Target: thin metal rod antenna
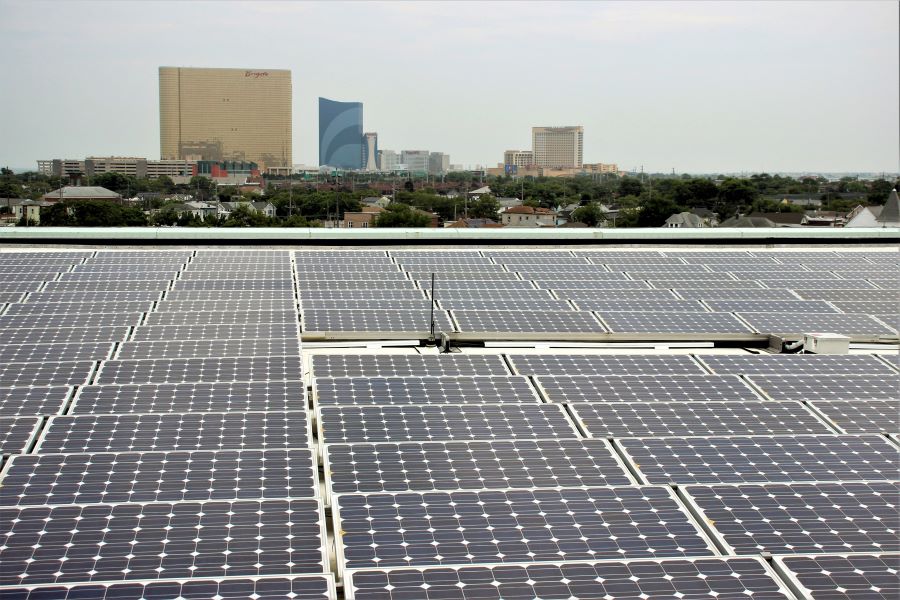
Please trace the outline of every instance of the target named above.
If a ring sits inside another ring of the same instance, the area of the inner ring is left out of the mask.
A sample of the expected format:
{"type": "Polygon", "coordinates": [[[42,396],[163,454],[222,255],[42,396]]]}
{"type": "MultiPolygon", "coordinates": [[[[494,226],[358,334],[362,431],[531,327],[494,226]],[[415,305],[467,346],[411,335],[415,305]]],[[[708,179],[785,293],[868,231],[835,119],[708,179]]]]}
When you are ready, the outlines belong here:
{"type": "Polygon", "coordinates": [[[435,340],[435,327],[436,327],[434,314],[435,296],[434,298],[435,280],[435,274],[433,271],[431,274],[431,307],[430,330],[430,336],[429,341],[434,342],[435,340]]]}

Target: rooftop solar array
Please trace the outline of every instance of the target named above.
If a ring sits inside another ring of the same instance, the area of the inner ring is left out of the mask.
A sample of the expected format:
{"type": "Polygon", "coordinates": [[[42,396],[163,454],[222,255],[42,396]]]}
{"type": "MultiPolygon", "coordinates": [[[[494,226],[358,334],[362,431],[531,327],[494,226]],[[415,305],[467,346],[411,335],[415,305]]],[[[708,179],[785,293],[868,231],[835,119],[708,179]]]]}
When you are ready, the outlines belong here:
{"type": "Polygon", "coordinates": [[[593,249],[261,250],[242,249],[48,252],[0,251],[0,579],[3,599],[97,598],[147,600],[358,598],[386,600],[522,598],[683,598],[895,597],[899,588],[896,553],[900,359],[894,354],[809,355],[763,352],[769,334],[839,330],[862,342],[896,340],[896,254],[853,249],[826,252],[593,249]],[[462,352],[380,348],[381,340],[408,347],[431,334],[431,273],[435,273],[435,333],[461,334],[462,352]],[[752,339],[754,351],[709,347],[752,339]],[[491,350],[493,342],[533,348],[491,350]],[[339,342],[313,348],[331,335],[339,342]]]}

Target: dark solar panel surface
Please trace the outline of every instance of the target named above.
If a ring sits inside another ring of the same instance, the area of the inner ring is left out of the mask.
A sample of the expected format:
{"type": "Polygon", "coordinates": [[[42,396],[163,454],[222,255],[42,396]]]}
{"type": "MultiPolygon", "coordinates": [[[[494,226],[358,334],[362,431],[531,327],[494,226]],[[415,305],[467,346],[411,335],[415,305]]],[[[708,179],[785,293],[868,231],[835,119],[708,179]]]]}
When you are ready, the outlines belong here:
{"type": "Polygon", "coordinates": [[[693,600],[713,597],[725,600],[752,598],[760,600],[786,600],[791,597],[780,582],[756,558],[722,558],[643,560],[608,560],[580,563],[549,563],[510,565],[487,564],[475,566],[402,568],[357,571],[349,573],[345,582],[345,592],[358,599],[381,600],[422,597],[456,600],[509,598],[525,600],[538,598],[557,600],[619,600],[675,598],[693,600]]]}
{"type": "Polygon", "coordinates": [[[750,375],[766,373],[784,375],[800,374],[845,375],[874,374],[892,375],[894,373],[873,355],[777,354],[708,355],[700,354],[698,358],[715,373],[723,374],[750,375]]]}
{"type": "Polygon", "coordinates": [[[34,344],[8,343],[0,343],[0,363],[15,362],[49,362],[72,361],[99,360],[109,358],[112,352],[113,344],[108,342],[89,342],[87,343],[34,344]]]}
{"type": "Polygon", "coordinates": [[[127,414],[60,416],[51,418],[42,435],[38,447],[40,453],[111,452],[163,450],[203,450],[291,448],[308,446],[309,419],[304,411],[288,412],[202,413],[176,414],[159,413],[153,414],[127,414]]]}
{"type": "Polygon", "coordinates": [[[162,291],[103,291],[73,292],[53,292],[44,291],[28,294],[27,303],[45,304],[49,303],[70,304],[76,304],[82,310],[86,303],[112,302],[116,303],[127,302],[150,302],[161,299],[162,291]]]}
{"type": "Polygon", "coordinates": [[[0,363],[0,386],[23,386],[78,385],[86,383],[95,365],[94,361],[71,361],[67,362],[40,362],[18,363],[0,363]]]}
{"type": "Polygon", "coordinates": [[[828,421],[845,433],[889,433],[900,432],[900,407],[896,398],[880,400],[875,399],[857,400],[834,400],[811,403],[828,421]]]}
{"type": "Polygon", "coordinates": [[[708,556],[714,553],[667,488],[659,487],[618,487],[581,489],[501,491],[468,491],[388,494],[352,494],[335,496],[335,520],[343,534],[339,539],[339,557],[345,569],[423,565],[541,562],[680,556],[708,556]]]}
{"type": "Polygon", "coordinates": [[[687,374],[704,375],[705,371],[687,355],[602,355],[580,354],[509,354],[510,362],[516,373],[524,375],[626,375],[687,374]]]}
{"type": "Polygon", "coordinates": [[[898,377],[889,375],[858,375],[850,374],[808,374],[776,375],[763,374],[749,376],[748,379],[768,396],[777,400],[839,400],[851,398],[861,399],[868,398],[878,399],[896,397],[898,386],[898,377]]]}
{"type": "Polygon", "coordinates": [[[128,326],[138,325],[143,317],[143,313],[115,313],[93,314],[77,313],[79,314],[65,314],[5,315],[0,316],[0,330],[4,330],[20,328],[25,329],[69,328],[76,327],[80,328],[128,326]]]}
{"type": "Polygon", "coordinates": [[[58,414],[70,396],[72,388],[64,386],[0,386],[0,417],[47,415],[58,414]]]}
{"type": "Polygon", "coordinates": [[[0,455],[5,455],[21,453],[27,450],[33,440],[34,435],[41,418],[36,416],[21,416],[19,417],[3,417],[0,421],[0,455]]]}
{"type": "Polygon", "coordinates": [[[242,575],[286,574],[324,571],[322,516],[318,500],[227,501],[42,507],[3,509],[2,530],[12,533],[0,549],[5,568],[0,571],[0,585],[49,583],[207,577],[242,575]],[[34,560],[33,544],[40,544],[40,552],[34,560]],[[72,538],[79,542],[70,547],[72,538]],[[72,529],[79,533],[74,539],[72,529]]]}
{"type": "Polygon", "coordinates": [[[200,382],[261,381],[279,381],[300,379],[302,367],[299,357],[284,356],[280,357],[198,358],[160,359],[138,360],[120,360],[104,361],[94,383],[167,383],[200,382]]]}
{"type": "MultiPolygon", "coordinates": [[[[361,311],[315,309],[303,311],[303,327],[305,332],[314,331],[319,332],[338,331],[413,332],[429,332],[431,327],[431,314],[429,310],[361,311]]],[[[453,327],[445,311],[436,310],[433,314],[438,331],[453,331],[453,327]]]]}
{"type": "Polygon", "coordinates": [[[141,326],[136,329],[132,337],[132,341],[159,341],[177,339],[259,339],[282,338],[296,338],[299,334],[299,329],[296,323],[253,323],[249,324],[178,325],[141,326]]]}
{"type": "Polygon", "coordinates": [[[796,313],[740,312],[739,316],[758,332],[763,333],[801,334],[813,331],[826,331],[839,334],[852,336],[856,335],[891,336],[896,336],[896,329],[886,326],[868,315],[835,313],[796,313]]]}
{"type": "Polygon", "coordinates": [[[850,554],[814,556],[791,556],[775,557],[775,563],[796,583],[802,596],[814,600],[850,600],[854,598],[870,598],[874,600],[891,600],[900,596],[900,554],[887,553],[881,554],[850,554]]]}
{"type": "Polygon", "coordinates": [[[736,376],[696,375],[635,375],[613,376],[581,375],[567,376],[539,376],[537,381],[544,395],[549,401],[565,403],[582,402],[600,403],[617,401],[628,402],[680,401],[756,401],[761,399],[736,376]]]}
{"type": "Polygon", "coordinates": [[[285,323],[293,323],[297,321],[296,311],[292,310],[274,311],[235,311],[227,305],[220,310],[208,311],[176,312],[172,311],[149,314],[144,324],[151,326],[176,326],[215,324],[285,323]]]}
{"type": "Polygon", "coordinates": [[[154,305],[150,302],[89,302],[83,303],[45,302],[43,303],[16,303],[10,305],[5,315],[62,314],[95,314],[118,313],[137,313],[150,311],[154,305]]]}
{"type": "Polygon", "coordinates": [[[656,438],[635,438],[616,440],[644,479],[652,484],[708,484],[721,483],[895,480],[900,479],[900,449],[881,436],[869,435],[854,436],[848,435],[788,436],[680,437],[656,438]]]}
{"type": "Polygon", "coordinates": [[[570,410],[583,429],[592,437],[694,436],[699,435],[768,435],[791,434],[831,434],[831,430],[799,402],[770,402],[764,401],[716,402],[603,402],[588,404],[571,404],[570,410]]]}
{"type": "Polygon", "coordinates": [[[289,338],[280,338],[206,339],[139,341],[126,342],[120,345],[115,358],[123,360],[128,359],[205,358],[298,356],[300,349],[300,342],[297,336],[289,338]]]}
{"type": "Polygon", "coordinates": [[[50,326],[46,328],[25,328],[7,327],[0,330],[0,338],[7,343],[80,343],[124,341],[129,332],[130,327],[66,327],[50,326]]]}
{"type": "Polygon", "coordinates": [[[392,441],[427,441],[525,439],[547,438],[552,439],[579,437],[559,405],[521,404],[490,405],[486,404],[457,405],[331,406],[320,407],[318,423],[320,434],[319,439],[325,443],[342,443],[392,441]]]}
{"type": "Polygon", "coordinates": [[[627,485],[633,483],[605,440],[562,440],[477,441],[467,442],[420,442],[361,444],[328,444],[325,448],[326,477],[330,493],[381,492],[502,489],[509,488],[547,488],[616,485],[627,485]]]}
{"type": "Polygon", "coordinates": [[[367,377],[371,376],[390,377],[455,376],[467,375],[476,376],[501,376],[509,374],[501,355],[451,354],[421,355],[415,354],[316,354],[312,356],[312,375],[319,377],[367,377]]]}
{"type": "Polygon", "coordinates": [[[591,313],[586,311],[560,311],[556,312],[542,311],[475,311],[453,310],[452,315],[459,326],[459,330],[465,332],[519,332],[526,333],[535,332],[602,333],[606,331],[591,313]]]}
{"type": "Polygon", "coordinates": [[[121,385],[95,385],[80,388],[71,409],[72,414],[134,413],[179,413],[218,412],[237,413],[249,411],[297,411],[306,409],[306,389],[301,381],[257,381],[253,382],[233,382],[121,385]]]}
{"type": "Polygon", "coordinates": [[[631,333],[675,333],[698,334],[745,334],[751,331],[733,315],[729,313],[688,313],[666,312],[607,312],[598,313],[612,332],[631,333]]]}
{"type": "Polygon", "coordinates": [[[900,483],[896,482],[779,484],[722,486],[688,486],[684,492],[699,509],[706,522],[711,523],[714,533],[726,544],[730,554],[744,555],[765,552],[774,554],[846,552],[900,552],[900,539],[897,535],[896,523],[900,522],[900,508],[895,500],[900,496],[900,483]]]}
{"type": "Polygon", "coordinates": [[[341,406],[392,405],[537,403],[539,399],[526,378],[517,376],[447,377],[371,377],[315,378],[316,403],[321,406],[336,405],[341,406]]]}
{"type": "Polygon", "coordinates": [[[87,454],[45,454],[16,456],[5,469],[0,495],[0,503],[3,507],[103,503],[221,500],[244,500],[318,497],[318,478],[312,449],[296,449],[199,451],[193,452],[130,452],[87,454]]]}

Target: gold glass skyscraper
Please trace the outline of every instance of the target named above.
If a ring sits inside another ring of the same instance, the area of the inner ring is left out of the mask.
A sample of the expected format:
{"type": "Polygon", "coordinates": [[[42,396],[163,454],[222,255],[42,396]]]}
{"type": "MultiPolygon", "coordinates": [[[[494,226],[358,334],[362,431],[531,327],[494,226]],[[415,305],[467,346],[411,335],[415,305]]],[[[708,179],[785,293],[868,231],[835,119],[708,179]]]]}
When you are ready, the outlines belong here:
{"type": "Polygon", "coordinates": [[[292,102],[291,71],[285,70],[159,67],[160,123],[160,151],[162,159],[254,161],[261,167],[288,167],[292,165],[292,102]]]}

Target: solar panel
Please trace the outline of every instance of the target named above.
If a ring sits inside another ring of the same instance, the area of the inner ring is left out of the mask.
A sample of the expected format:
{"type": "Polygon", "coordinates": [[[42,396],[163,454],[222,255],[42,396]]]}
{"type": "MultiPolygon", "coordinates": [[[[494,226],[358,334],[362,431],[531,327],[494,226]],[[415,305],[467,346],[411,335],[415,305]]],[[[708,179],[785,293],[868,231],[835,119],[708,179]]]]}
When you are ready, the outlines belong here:
{"type": "Polygon", "coordinates": [[[131,340],[136,341],[157,341],[187,339],[259,339],[282,338],[296,338],[299,334],[298,323],[262,323],[228,324],[186,325],[144,325],[136,328],[131,340]]]}
{"type": "Polygon", "coordinates": [[[879,435],[793,435],[788,436],[679,437],[657,438],[627,438],[615,440],[625,457],[645,481],[652,484],[662,484],[766,483],[771,482],[896,480],[900,477],[900,449],[879,435]]]}
{"type": "Polygon", "coordinates": [[[707,277],[664,278],[651,274],[645,274],[641,278],[646,280],[652,287],[670,289],[674,288],[683,289],[722,289],[745,290],[754,290],[763,288],[763,285],[757,281],[743,281],[723,279],[721,274],[710,274],[713,276],[707,277]]]}
{"type": "Polygon", "coordinates": [[[812,331],[827,331],[833,333],[855,336],[867,335],[874,336],[887,336],[896,335],[896,330],[888,327],[868,315],[836,313],[802,313],[742,312],[738,315],[756,330],[762,333],[769,333],[799,335],[812,331]]]}
{"type": "Polygon", "coordinates": [[[468,491],[388,494],[352,494],[334,496],[335,525],[343,534],[337,539],[338,565],[344,569],[377,568],[396,566],[569,561],[680,556],[708,556],[714,553],[669,489],[658,487],[627,487],[521,491],[468,491]]]}
{"type": "Polygon", "coordinates": [[[591,437],[632,437],[655,436],[818,434],[829,434],[833,431],[799,402],[776,402],[756,401],[728,402],[712,401],[705,402],[604,402],[571,404],[569,408],[580,426],[591,437]]]}
{"type": "MultiPolygon", "coordinates": [[[[553,291],[556,297],[576,301],[607,301],[630,300],[648,301],[653,300],[673,300],[677,297],[668,289],[624,289],[618,288],[616,289],[557,289],[553,291]]],[[[633,282],[637,284],[643,284],[643,282],[633,282]]]]}
{"type": "Polygon", "coordinates": [[[100,291],[72,292],[52,292],[46,291],[29,293],[27,300],[29,304],[59,303],[63,304],[76,303],[83,308],[87,303],[104,302],[150,302],[160,299],[162,291],[100,291]]]}
{"type": "Polygon", "coordinates": [[[715,312],[754,312],[777,313],[835,313],[839,311],[825,301],[783,300],[745,300],[729,299],[727,300],[711,300],[707,301],[708,306],[715,312]]]}
{"type": "Polygon", "coordinates": [[[751,331],[733,315],[729,313],[687,313],[665,312],[614,312],[609,311],[597,313],[612,333],[661,333],[684,334],[746,334],[751,331]]]}
{"type": "Polygon", "coordinates": [[[0,363],[0,386],[27,386],[76,385],[85,384],[93,371],[95,365],[94,361],[71,361],[67,362],[8,363],[0,363]]]}
{"type": "Polygon", "coordinates": [[[177,383],[200,382],[259,381],[279,381],[300,379],[302,367],[299,357],[235,357],[231,358],[197,358],[175,359],[125,360],[103,361],[94,383],[126,384],[131,383],[177,383]]]}
{"type": "MultiPolygon", "coordinates": [[[[41,417],[35,416],[5,417],[0,420],[0,455],[20,454],[27,451],[32,444],[42,421],[41,417]]],[[[0,487],[0,492],[4,488],[0,487]]]]}
{"type": "MultiPolygon", "coordinates": [[[[445,290],[463,289],[464,290],[495,290],[504,291],[508,289],[515,289],[530,290],[534,289],[534,285],[530,281],[514,280],[471,279],[465,280],[449,280],[437,278],[435,285],[435,294],[438,295],[445,290]]],[[[421,289],[431,289],[431,284],[430,279],[416,281],[421,289]]]]}
{"type": "Polygon", "coordinates": [[[533,598],[599,600],[630,600],[640,598],[764,598],[770,600],[791,598],[790,593],[759,559],[729,557],[723,558],[644,560],[607,560],[582,563],[575,562],[504,565],[481,564],[476,566],[400,567],[375,570],[348,571],[345,575],[344,588],[347,598],[367,599],[412,598],[439,598],[443,600],[491,599],[502,598],[527,600],[533,598]]]}
{"type": "Polygon", "coordinates": [[[900,355],[896,354],[880,354],[882,353],[876,355],[879,359],[887,363],[897,370],[900,370],[900,355]]]}
{"type": "Polygon", "coordinates": [[[238,339],[179,340],[126,342],[121,344],[116,355],[116,359],[195,358],[236,357],[261,357],[299,355],[301,342],[295,338],[257,339],[238,339]]]}
{"type": "Polygon", "coordinates": [[[345,354],[314,354],[311,358],[313,375],[317,377],[402,377],[484,375],[504,376],[510,374],[501,356],[497,355],[465,354],[435,354],[431,355],[409,354],[345,354]]]}
{"type": "Polygon", "coordinates": [[[481,250],[481,255],[492,258],[496,261],[500,262],[503,258],[510,257],[537,258],[570,257],[574,255],[569,251],[565,250],[491,250],[481,250]]]}
{"type": "Polygon", "coordinates": [[[34,386],[27,385],[15,387],[7,386],[0,387],[0,417],[30,416],[59,414],[70,396],[72,388],[64,386],[34,386]]]}
{"type": "Polygon", "coordinates": [[[857,375],[853,373],[837,374],[795,374],[775,375],[765,374],[748,376],[748,380],[768,396],[776,400],[838,400],[850,398],[859,399],[870,398],[879,399],[896,397],[898,382],[897,377],[878,375],[857,375]]]}
{"type": "Polygon", "coordinates": [[[99,272],[83,271],[63,273],[59,276],[58,281],[63,282],[109,282],[120,281],[149,282],[151,281],[160,283],[163,288],[177,275],[178,270],[174,269],[167,271],[151,271],[129,269],[119,271],[99,272]]]}
{"type": "Polygon", "coordinates": [[[52,281],[45,284],[42,292],[72,293],[85,292],[99,292],[116,291],[125,292],[148,291],[163,291],[171,284],[171,280],[147,281],[116,281],[103,280],[101,281],[52,281]]]}
{"type": "Polygon", "coordinates": [[[5,567],[0,573],[0,585],[11,585],[48,583],[212,577],[230,575],[287,574],[324,571],[325,564],[323,514],[318,500],[227,501],[40,507],[29,507],[3,510],[3,530],[11,533],[0,550],[5,567]],[[40,544],[39,559],[32,560],[34,544],[40,544]],[[80,533],[73,538],[72,529],[80,533]]]}
{"type": "Polygon", "coordinates": [[[198,305],[218,303],[229,303],[233,301],[262,301],[275,299],[282,300],[292,300],[294,296],[292,289],[274,290],[252,289],[238,290],[197,290],[176,289],[166,292],[165,299],[168,301],[193,302],[198,305]]]}
{"type": "Polygon", "coordinates": [[[8,294],[14,293],[35,292],[45,285],[44,281],[21,282],[12,282],[2,281],[0,284],[0,292],[8,294]]]}
{"type": "MultiPolygon", "coordinates": [[[[460,280],[511,281],[521,281],[517,273],[499,270],[495,271],[473,271],[469,270],[463,271],[448,271],[442,270],[435,273],[436,286],[440,287],[445,282],[460,280]]],[[[422,271],[411,271],[409,274],[410,279],[419,281],[421,287],[430,287],[430,283],[431,273],[422,271]]],[[[361,273],[360,278],[365,277],[365,273],[361,273]]]]}
{"type": "Polygon", "coordinates": [[[590,312],[584,311],[462,311],[455,310],[451,313],[462,332],[515,332],[530,333],[534,332],[605,333],[605,329],[590,312]]]}
{"type": "Polygon", "coordinates": [[[677,401],[757,401],[761,399],[738,376],[696,375],[641,375],[603,376],[593,375],[543,375],[537,378],[536,382],[545,398],[552,402],[568,403],[579,402],[634,402],[677,401]]]}
{"type": "MultiPolygon", "coordinates": [[[[303,332],[349,331],[400,332],[411,332],[424,333],[430,331],[431,315],[430,310],[408,311],[393,310],[375,311],[355,311],[320,309],[312,309],[303,312],[303,332]]],[[[435,310],[434,316],[438,331],[453,331],[454,329],[445,311],[435,310]]]]}
{"type": "Polygon", "coordinates": [[[839,301],[892,302],[896,303],[897,294],[893,291],[880,289],[844,289],[803,287],[795,286],[792,290],[801,298],[810,300],[819,299],[830,301],[839,301]]]}
{"type": "Polygon", "coordinates": [[[316,299],[329,300],[360,300],[364,301],[371,300],[408,300],[425,299],[426,297],[423,291],[414,289],[382,290],[305,290],[301,289],[299,292],[300,297],[305,300],[312,300],[316,299]]]}
{"type": "Polygon", "coordinates": [[[522,264],[526,265],[537,264],[562,265],[588,266],[588,261],[582,257],[574,257],[566,253],[559,253],[554,255],[536,256],[522,256],[516,253],[505,255],[493,255],[493,259],[496,263],[514,266],[522,264]]]}
{"type": "Polygon", "coordinates": [[[606,440],[518,440],[512,441],[457,442],[419,442],[367,444],[329,444],[324,447],[324,461],[328,496],[340,493],[535,488],[584,487],[612,485],[628,485],[634,483],[606,440]]]}
{"type": "Polygon", "coordinates": [[[596,295],[602,294],[609,290],[650,290],[649,286],[645,281],[619,280],[613,279],[605,280],[601,280],[590,278],[584,276],[580,279],[552,279],[541,277],[534,277],[534,283],[540,288],[558,290],[597,290],[596,295]]]}
{"type": "Polygon", "coordinates": [[[211,578],[199,578],[195,580],[173,580],[120,583],[94,583],[6,587],[3,592],[5,600],[73,600],[77,598],[85,598],[127,600],[157,600],[177,598],[185,600],[208,600],[215,597],[234,599],[243,598],[255,600],[331,600],[334,596],[334,583],[332,574],[314,575],[292,575],[245,578],[239,577],[211,578]]]}
{"type": "Polygon", "coordinates": [[[7,303],[20,302],[24,296],[24,292],[9,292],[0,290],[0,302],[7,303]]]}
{"type": "Polygon", "coordinates": [[[706,288],[687,288],[683,286],[677,285],[672,289],[678,296],[684,299],[711,300],[746,300],[753,301],[798,300],[797,296],[788,289],[731,289],[718,287],[706,288]]]}
{"type": "Polygon", "coordinates": [[[4,269],[0,269],[0,278],[4,284],[12,282],[41,282],[55,280],[60,273],[57,271],[51,271],[39,272],[32,270],[25,270],[18,272],[9,272],[4,269]]]}
{"type": "Polygon", "coordinates": [[[885,400],[869,399],[865,400],[835,400],[810,403],[812,407],[840,431],[844,433],[890,433],[900,431],[900,414],[896,400],[885,399],[885,400]]]}
{"type": "Polygon", "coordinates": [[[476,250],[463,250],[446,250],[392,250],[389,252],[390,256],[395,257],[398,261],[417,259],[427,259],[435,257],[444,257],[452,259],[468,260],[469,259],[481,259],[483,253],[476,250]]]}
{"type": "Polygon", "coordinates": [[[3,485],[0,489],[0,503],[3,507],[102,503],[223,500],[259,500],[285,498],[317,498],[319,488],[315,456],[312,449],[294,449],[151,452],[130,452],[87,454],[55,454],[21,455],[13,458],[4,470],[3,485]]]}
{"type": "Polygon", "coordinates": [[[554,299],[549,290],[529,289],[509,289],[499,290],[477,289],[446,289],[436,288],[435,295],[439,302],[451,300],[501,300],[508,301],[512,300],[525,301],[554,299]]]}
{"type": "Polygon", "coordinates": [[[297,323],[297,314],[295,310],[270,311],[235,311],[230,307],[223,307],[222,310],[179,312],[173,311],[149,314],[143,324],[155,326],[222,324],[280,323],[297,323]]]}
{"type": "Polygon", "coordinates": [[[664,311],[671,312],[710,312],[703,305],[696,301],[673,300],[615,300],[598,299],[594,300],[576,300],[576,305],[580,310],[593,311],[639,311],[660,312],[664,311]]]}
{"type": "Polygon", "coordinates": [[[772,279],[787,280],[830,280],[839,280],[837,276],[829,271],[818,270],[814,271],[807,270],[803,270],[799,268],[777,268],[770,270],[754,270],[732,271],[733,276],[742,280],[759,280],[763,281],[772,279]]]}
{"type": "Polygon", "coordinates": [[[611,355],[573,354],[508,354],[514,374],[529,375],[556,375],[562,373],[569,375],[634,375],[689,374],[706,375],[705,371],[687,355],[611,355]]]}
{"type": "Polygon", "coordinates": [[[711,532],[726,549],[728,554],[744,555],[765,552],[777,554],[803,553],[900,551],[900,542],[896,530],[900,515],[896,500],[900,495],[900,482],[844,483],[691,486],[684,488],[685,497],[695,505],[704,522],[712,524],[711,532]]]}
{"type": "Polygon", "coordinates": [[[897,301],[833,301],[829,303],[842,312],[849,313],[878,314],[887,314],[897,310],[897,301]]]}
{"type": "Polygon", "coordinates": [[[791,287],[795,289],[799,287],[805,289],[822,289],[834,291],[841,290],[855,291],[856,290],[875,289],[873,285],[864,279],[844,279],[840,280],[836,279],[802,280],[799,281],[787,279],[766,279],[761,281],[769,287],[791,287]]]}
{"type": "Polygon", "coordinates": [[[345,280],[304,280],[298,281],[297,288],[302,291],[311,290],[365,290],[372,289],[397,290],[414,289],[415,285],[413,281],[404,279],[398,280],[345,280]]]}
{"type": "Polygon", "coordinates": [[[68,314],[4,315],[0,316],[0,330],[20,328],[25,329],[67,328],[75,327],[84,328],[107,326],[126,326],[137,325],[143,317],[142,313],[105,313],[97,314],[74,313],[68,314]]]}
{"type": "Polygon", "coordinates": [[[0,363],[11,362],[47,362],[70,361],[97,360],[108,358],[111,354],[114,344],[107,342],[93,342],[94,343],[50,344],[22,344],[16,343],[0,344],[0,363]]]}
{"type": "Polygon", "coordinates": [[[92,314],[141,313],[150,311],[153,307],[152,302],[102,302],[80,303],[57,303],[19,303],[11,304],[5,315],[61,314],[92,314]]]}
{"type": "Polygon", "coordinates": [[[579,438],[560,405],[524,404],[491,405],[487,404],[468,404],[464,405],[403,405],[381,406],[319,406],[318,413],[319,440],[323,443],[350,443],[361,442],[483,440],[557,438],[579,438]]]}
{"type": "Polygon", "coordinates": [[[285,411],[306,410],[306,387],[299,381],[273,382],[259,381],[255,382],[231,382],[86,386],[79,388],[69,414],[226,412],[233,413],[252,411],[285,411]]]}
{"type": "Polygon", "coordinates": [[[329,378],[317,377],[314,382],[314,396],[319,406],[412,405],[536,403],[540,401],[526,378],[517,376],[451,377],[408,377],[349,377],[329,378]]]}
{"type": "Polygon", "coordinates": [[[129,327],[98,327],[59,327],[37,328],[25,328],[7,327],[0,329],[0,338],[6,343],[82,343],[123,341],[129,332],[129,327]]]}
{"type": "Polygon", "coordinates": [[[201,413],[175,414],[160,413],[152,414],[128,414],[59,416],[51,417],[38,442],[38,453],[113,452],[161,450],[204,450],[294,448],[307,446],[310,440],[308,436],[309,425],[306,413],[302,411],[287,412],[201,413]]]}
{"type": "Polygon", "coordinates": [[[220,311],[228,310],[236,313],[248,311],[272,311],[276,312],[296,310],[296,303],[292,298],[278,299],[269,298],[254,300],[233,300],[219,301],[206,304],[196,301],[175,301],[167,300],[158,302],[154,310],[154,314],[173,312],[220,311]]]}
{"type": "Polygon", "coordinates": [[[566,300],[514,300],[471,300],[443,299],[438,292],[438,304],[443,309],[452,310],[485,311],[507,310],[514,311],[573,311],[573,307],[566,300]]]}
{"type": "Polygon", "coordinates": [[[321,309],[366,311],[387,310],[430,310],[432,304],[430,300],[423,299],[405,300],[365,300],[361,299],[339,300],[313,299],[303,299],[300,306],[304,311],[309,310],[321,309]]]}
{"type": "Polygon", "coordinates": [[[833,554],[818,556],[774,556],[774,563],[785,579],[799,592],[800,596],[812,600],[849,600],[853,598],[871,598],[875,600],[888,600],[900,596],[900,554],[833,554]]]}
{"type": "Polygon", "coordinates": [[[281,280],[292,281],[291,270],[288,265],[274,270],[267,269],[249,268],[245,270],[228,269],[216,270],[197,270],[189,269],[181,273],[179,277],[179,282],[203,282],[245,280],[251,280],[257,283],[281,280]]]}
{"type": "Polygon", "coordinates": [[[803,374],[852,375],[873,374],[881,374],[890,375],[894,372],[873,355],[779,354],[752,354],[730,355],[699,354],[695,357],[714,373],[744,375],[765,374],[765,373],[782,375],[803,374]]]}
{"type": "Polygon", "coordinates": [[[263,291],[267,290],[280,291],[293,290],[293,281],[289,278],[283,279],[238,279],[234,280],[224,279],[200,280],[177,280],[173,286],[173,290],[186,291],[190,290],[205,291],[240,291],[244,290],[255,291],[263,291]]]}

